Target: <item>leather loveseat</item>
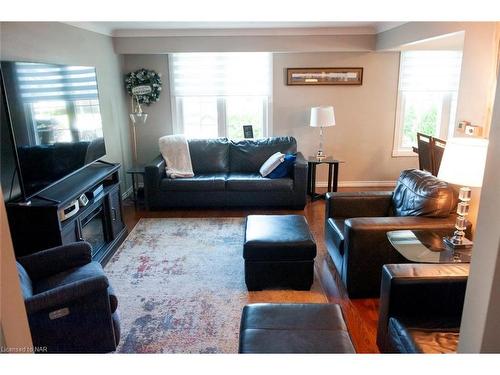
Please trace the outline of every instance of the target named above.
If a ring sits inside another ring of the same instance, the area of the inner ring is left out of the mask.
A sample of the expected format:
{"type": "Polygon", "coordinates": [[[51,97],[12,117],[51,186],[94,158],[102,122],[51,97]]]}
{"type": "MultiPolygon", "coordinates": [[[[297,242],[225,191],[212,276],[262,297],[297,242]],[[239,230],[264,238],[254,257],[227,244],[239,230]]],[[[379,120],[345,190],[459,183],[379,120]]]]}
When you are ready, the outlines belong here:
{"type": "Polygon", "coordinates": [[[377,343],[381,352],[386,353],[453,353],[457,350],[461,320],[469,271],[469,264],[392,264],[383,266],[380,299],[379,318],[377,334],[377,343]]]}
{"type": "Polygon", "coordinates": [[[164,159],[160,156],[145,167],[145,200],[147,208],[153,210],[181,207],[191,208],[206,207],[277,207],[301,209],[306,205],[307,171],[307,160],[298,152],[292,175],[287,178],[270,179],[261,177],[259,170],[263,163],[275,152],[297,153],[297,143],[293,137],[274,137],[252,140],[231,141],[226,138],[210,139],[192,139],[188,141],[194,176],[190,178],[170,178],[166,176],[164,159]]]}
{"type": "Polygon", "coordinates": [[[387,191],[326,193],[325,240],[329,254],[351,298],[362,297],[375,297],[379,295],[382,268],[383,264],[404,263],[409,262],[392,247],[387,238],[387,231],[420,229],[450,233],[454,230],[457,195],[454,188],[425,171],[413,169],[402,171],[393,192],[387,191]]]}

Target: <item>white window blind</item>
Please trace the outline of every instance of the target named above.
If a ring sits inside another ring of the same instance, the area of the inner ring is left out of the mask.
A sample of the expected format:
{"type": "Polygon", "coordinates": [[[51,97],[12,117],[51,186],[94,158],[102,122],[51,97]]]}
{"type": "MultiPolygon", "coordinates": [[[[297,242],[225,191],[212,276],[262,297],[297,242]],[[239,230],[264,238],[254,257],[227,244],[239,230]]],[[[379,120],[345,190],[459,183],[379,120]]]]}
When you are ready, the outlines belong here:
{"type": "Polygon", "coordinates": [[[267,53],[175,53],[170,56],[171,62],[172,95],[178,97],[197,96],[270,96],[272,90],[271,81],[271,54],[267,53]]]}
{"type": "Polygon", "coordinates": [[[401,54],[400,86],[400,90],[405,91],[417,91],[436,92],[457,91],[459,86],[462,57],[462,51],[406,51],[401,54]]]}
{"type": "Polygon", "coordinates": [[[79,100],[98,100],[98,95],[96,77],[96,70],[92,67],[70,66],[59,66],[39,63],[17,62],[15,66],[18,82],[19,80],[20,95],[24,102],[31,102],[53,100],[64,100],[68,101],[79,100]]]}

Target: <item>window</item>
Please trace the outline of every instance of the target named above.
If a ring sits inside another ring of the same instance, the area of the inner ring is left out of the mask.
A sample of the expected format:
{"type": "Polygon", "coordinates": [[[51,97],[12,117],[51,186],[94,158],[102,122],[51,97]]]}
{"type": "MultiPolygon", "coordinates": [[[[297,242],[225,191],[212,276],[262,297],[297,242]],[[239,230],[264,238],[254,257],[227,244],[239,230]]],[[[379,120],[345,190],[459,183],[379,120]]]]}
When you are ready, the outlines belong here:
{"type": "Polygon", "coordinates": [[[102,128],[99,104],[95,69],[91,67],[73,66],[64,66],[36,63],[15,62],[15,65],[19,94],[24,104],[24,114],[32,125],[27,135],[30,144],[51,144],[59,142],[84,141],[102,138],[102,128]]]}
{"type": "Polygon", "coordinates": [[[271,73],[272,68],[271,59],[271,54],[265,53],[177,53],[169,56],[170,67],[172,104],[174,123],[174,132],[184,134],[188,137],[195,138],[211,138],[216,137],[243,138],[243,125],[253,125],[254,137],[268,136],[269,118],[269,110],[271,99],[272,84],[271,73]]]}
{"type": "Polygon", "coordinates": [[[462,57],[462,51],[406,51],[401,53],[400,73],[393,156],[414,156],[410,148],[416,144],[416,133],[419,132],[445,139],[454,128],[462,57]]]}

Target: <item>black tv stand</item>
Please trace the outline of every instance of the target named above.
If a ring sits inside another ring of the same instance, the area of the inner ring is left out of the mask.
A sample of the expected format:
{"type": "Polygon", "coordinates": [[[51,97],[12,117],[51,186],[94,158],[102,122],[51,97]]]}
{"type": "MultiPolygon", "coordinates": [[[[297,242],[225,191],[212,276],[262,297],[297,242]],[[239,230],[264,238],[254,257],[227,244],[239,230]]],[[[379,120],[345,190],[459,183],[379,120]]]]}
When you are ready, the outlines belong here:
{"type": "Polygon", "coordinates": [[[92,246],[92,258],[104,265],[109,259],[128,233],[123,220],[123,216],[119,176],[120,165],[99,161],[86,167],[47,189],[40,195],[32,197],[28,206],[25,202],[9,202],[7,206],[10,228],[16,255],[18,257],[40,251],[52,247],[78,241],[88,241],[92,246]],[[93,190],[100,185],[104,186],[102,193],[95,197],[91,198],[85,206],[80,206],[75,214],[65,219],[60,218],[61,213],[84,194],[93,190]]]}

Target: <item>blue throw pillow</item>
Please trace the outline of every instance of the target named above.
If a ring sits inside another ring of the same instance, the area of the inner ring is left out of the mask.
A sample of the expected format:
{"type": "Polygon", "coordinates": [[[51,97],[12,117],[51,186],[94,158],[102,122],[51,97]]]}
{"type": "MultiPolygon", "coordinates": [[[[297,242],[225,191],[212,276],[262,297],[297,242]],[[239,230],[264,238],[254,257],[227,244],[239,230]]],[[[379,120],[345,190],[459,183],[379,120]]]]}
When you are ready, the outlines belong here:
{"type": "Polygon", "coordinates": [[[294,154],[288,154],[284,156],[284,161],[279,165],[269,174],[266,177],[273,179],[289,177],[292,173],[293,169],[296,159],[296,155],[294,154]]]}

